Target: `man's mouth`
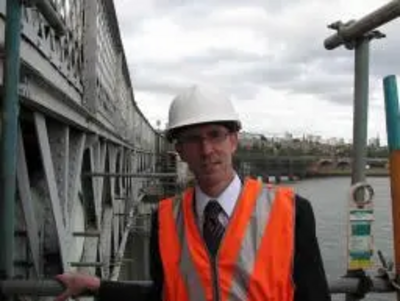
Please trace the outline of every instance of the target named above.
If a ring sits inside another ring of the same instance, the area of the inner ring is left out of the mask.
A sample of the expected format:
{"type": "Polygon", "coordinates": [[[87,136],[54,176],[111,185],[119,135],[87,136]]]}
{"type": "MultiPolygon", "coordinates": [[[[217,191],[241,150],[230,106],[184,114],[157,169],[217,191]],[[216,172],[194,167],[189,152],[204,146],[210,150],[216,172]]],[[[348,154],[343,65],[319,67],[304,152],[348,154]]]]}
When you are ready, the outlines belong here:
{"type": "Polygon", "coordinates": [[[211,168],[221,163],[219,161],[215,161],[213,162],[205,162],[202,164],[203,168],[211,168]]]}

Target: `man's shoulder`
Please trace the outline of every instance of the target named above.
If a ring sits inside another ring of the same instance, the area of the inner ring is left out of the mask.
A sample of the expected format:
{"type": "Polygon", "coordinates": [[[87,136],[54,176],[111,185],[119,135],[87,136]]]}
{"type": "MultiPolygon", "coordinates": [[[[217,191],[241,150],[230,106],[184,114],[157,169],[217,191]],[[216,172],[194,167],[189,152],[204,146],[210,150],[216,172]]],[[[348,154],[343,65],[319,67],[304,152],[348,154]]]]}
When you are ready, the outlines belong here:
{"type": "Polygon", "coordinates": [[[295,205],[296,217],[297,221],[311,221],[315,219],[313,208],[311,202],[306,198],[300,195],[296,194],[295,197],[295,205]]]}
{"type": "MultiPolygon", "coordinates": [[[[295,204],[296,210],[297,212],[300,208],[300,211],[306,210],[307,211],[312,210],[312,206],[309,200],[303,196],[297,193],[293,187],[289,186],[283,187],[285,186],[282,186],[278,188],[280,188],[287,189],[293,192],[295,197],[295,204]]],[[[271,186],[269,187],[273,187],[275,186],[271,186]]]]}
{"type": "Polygon", "coordinates": [[[296,207],[311,207],[311,205],[310,201],[306,198],[298,194],[295,194],[295,201],[296,207]]]}
{"type": "Polygon", "coordinates": [[[175,194],[177,195],[174,195],[162,198],[158,203],[156,207],[152,209],[151,215],[153,220],[157,220],[158,218],[158,214],[160,210],[161,207],[166,205],[167,203],[176,202],[181,200],[181,195],[179,194],[175,194]]]}

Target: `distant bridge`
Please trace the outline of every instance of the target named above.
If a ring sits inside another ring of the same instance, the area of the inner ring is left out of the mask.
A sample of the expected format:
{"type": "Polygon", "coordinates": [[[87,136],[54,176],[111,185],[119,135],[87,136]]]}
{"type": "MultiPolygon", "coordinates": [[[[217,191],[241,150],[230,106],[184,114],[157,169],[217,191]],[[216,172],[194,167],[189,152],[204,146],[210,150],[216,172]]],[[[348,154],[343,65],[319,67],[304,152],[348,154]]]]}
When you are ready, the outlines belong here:
{"type": "MultiPolygon", "coordinates": [[[[352,162],[352,158],[322,158],[315,162],[317,168],[342,168],[351,167],[352,162]]],[[[371,168],[386,168],[389,162],[387,158],[367,158],[366,160],[366,164],[371,168]]]]}
{"type": "MultiPolygon", "coordinates": [[[[326,173],[327,171],[340,170],[349,170],[351,167],[352,159],[347,157],[332,157],[310,156],[273,156],[265,154],[248,152],[246,153],[238,153],[234,160],[235,165],[238,171],[243,175],[257,175],[265,177],[270,176],[277,177],[284,176],[304,178],[326,173]]],[[[366,167],[373,169],[375,168],[382,169],[386,169],[388,164],[388,159],[384,158],[366,158],[366,167]]]]}

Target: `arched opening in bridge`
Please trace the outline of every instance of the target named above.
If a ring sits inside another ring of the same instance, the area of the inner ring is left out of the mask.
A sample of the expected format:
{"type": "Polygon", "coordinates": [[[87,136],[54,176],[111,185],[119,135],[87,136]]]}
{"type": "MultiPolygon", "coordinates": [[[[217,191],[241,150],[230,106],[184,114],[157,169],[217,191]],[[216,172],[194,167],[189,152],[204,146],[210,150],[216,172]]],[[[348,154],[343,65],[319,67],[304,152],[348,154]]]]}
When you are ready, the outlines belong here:
{"type": "Polygon", "coordinates": [[[333,165],[333,164],[332,160],[321,160],[318,165],[319,172],[320,171],[324,171],[332,169],[333,165]]]}
{"type": "Polygon", "coordinates": [[[350,168],[350,162],[346,161],[339,161],[336,166],[336,168],[340,169],[341,170],[347,169],[350,168]]]}

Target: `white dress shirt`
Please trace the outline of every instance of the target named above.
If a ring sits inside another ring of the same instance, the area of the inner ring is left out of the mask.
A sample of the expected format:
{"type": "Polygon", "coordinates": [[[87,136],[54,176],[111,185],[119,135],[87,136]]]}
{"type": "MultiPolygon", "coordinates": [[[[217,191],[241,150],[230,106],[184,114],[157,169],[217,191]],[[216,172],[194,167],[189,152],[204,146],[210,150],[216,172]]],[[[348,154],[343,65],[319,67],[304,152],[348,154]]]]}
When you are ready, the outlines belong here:
{"type": "Polygon", "coordinates": [[[202,230],[204,218],[204,210],[206,206],[210,200],[217,200],[223,209],[225,214],[225,215],[220,216],[222,224],[226,226],[233,212],[235,206],[240,194],[242,185],[240,179],[236,173],[235,176],[231,182],[225,190],[217,197],[211,197],[207,195],[202,191],[198,185],[195,186],[195,201],[196,199],[195,208],[198,219],[199,230],[202,230]]]}

